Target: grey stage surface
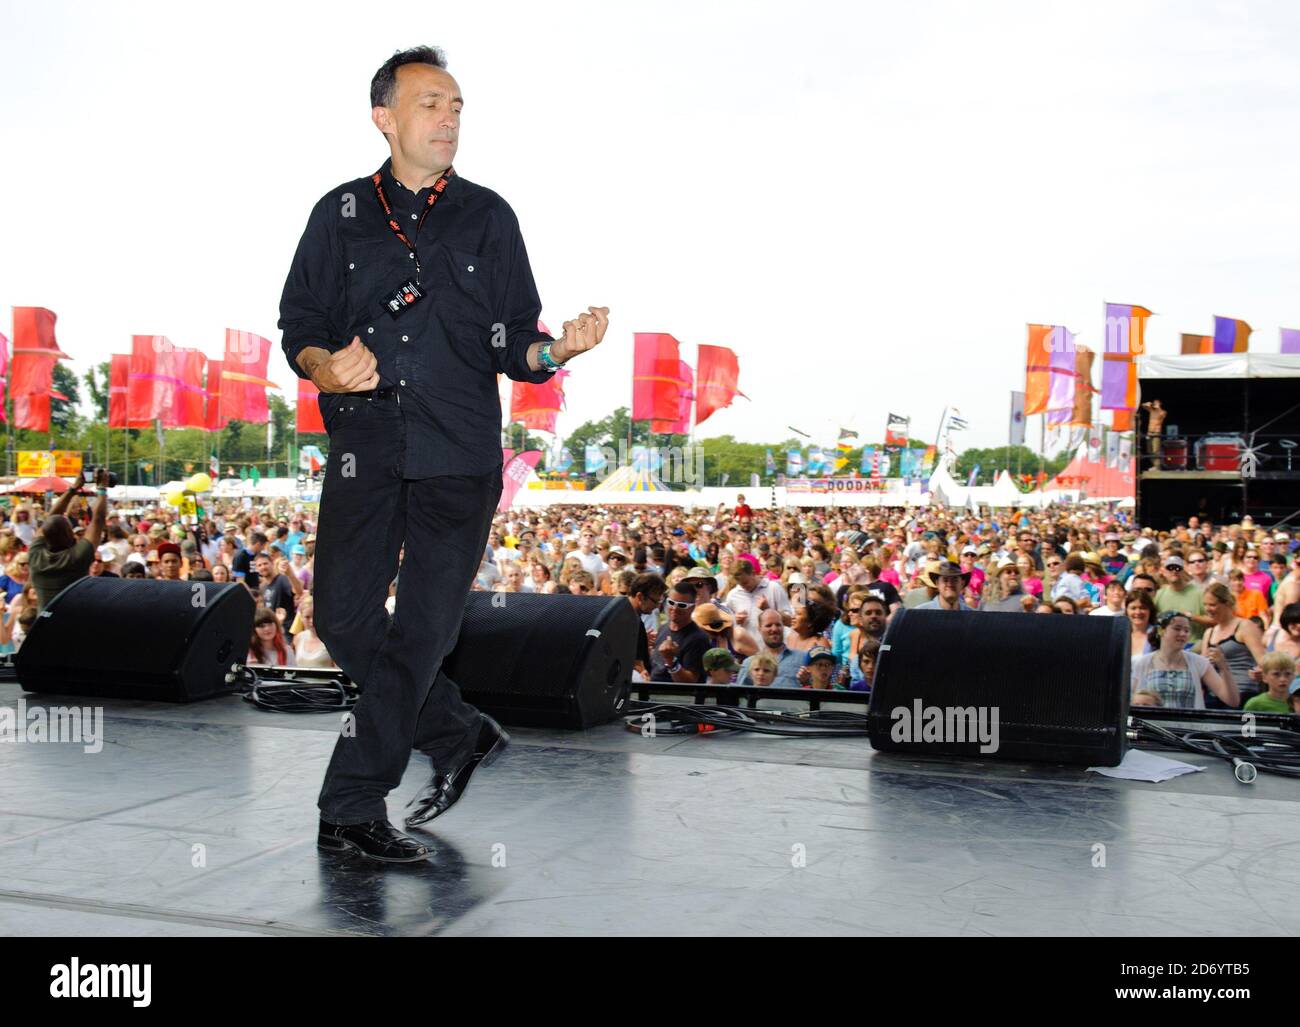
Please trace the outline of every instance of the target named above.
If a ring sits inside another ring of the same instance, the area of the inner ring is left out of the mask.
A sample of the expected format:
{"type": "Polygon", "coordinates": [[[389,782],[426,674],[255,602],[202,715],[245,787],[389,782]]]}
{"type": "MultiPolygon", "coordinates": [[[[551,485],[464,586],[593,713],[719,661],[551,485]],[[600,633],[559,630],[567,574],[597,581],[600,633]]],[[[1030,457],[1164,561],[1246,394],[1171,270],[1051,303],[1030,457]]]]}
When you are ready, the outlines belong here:
{"type": "MultiPolygon", "coordinates": [[[[390,867],[317,851],[315,798],[339,722],[334,716],[270,714],[230,697],[189,706],[105,700],[103,750],[90,755],[78,744],[0,743],[0,929],[7,935],[451,935],[500,934],[981,935],[1296,934],[1300,927],[1294,896],[1300,883],[1300,782],[1268,777],[1242,787],[1222,765],[1160,785],[1118,782],[1064,767],[906,759],[873,753],[864,739],[798,740],[736,735],[639,737],[616,723],[586,733],[517,729],[502,760],[478,773],[461,804],[429,826],[439,854],[431,863],[390,867]]],[[[425,778],[427,762],[417,756],[389,805],[393,821],[425,778]]],[[[96,700],[27,696],[29,705],[92,705],[96,700]]],[[[0,706],[15,706],[20,688],[0,683],[0,706]]]]}

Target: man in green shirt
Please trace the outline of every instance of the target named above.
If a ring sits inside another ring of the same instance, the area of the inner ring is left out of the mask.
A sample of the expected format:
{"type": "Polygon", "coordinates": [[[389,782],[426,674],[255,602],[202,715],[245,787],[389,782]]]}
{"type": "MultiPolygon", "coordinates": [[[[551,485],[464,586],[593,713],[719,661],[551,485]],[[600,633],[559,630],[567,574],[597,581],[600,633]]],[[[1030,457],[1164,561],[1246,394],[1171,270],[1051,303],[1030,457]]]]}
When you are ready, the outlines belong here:
{"type": "Polygon", "coordinates": [[[1187,577],[1184,559],[1174,552],[1165,558],[1162,574],[1166,583],[1156,594],[1155,603],[1158,614],[1171,610],[1176,610],[1187,615],[1191,626],[1190,641],[1193,645],[1200,641],[1206,627],[1213,625],[1213,619],[1205,614],[1202,590],[1187,577]]]}
{"type": "Polygon", "coordinates": [[[65,514],[73,498],[85,483],[84,472],[79,475],[75,483],[60,497],[51,513],[43,522],[29,548],[30,579],[36,590],[40,608],[44,609],[57,594],[72,583],[87,575],[97,548],[104,536],[108,502],[107,470],[101,469],[96,476],[99,498],[91,523],[80,540],[76,536],[72,523],[65,514]]]}

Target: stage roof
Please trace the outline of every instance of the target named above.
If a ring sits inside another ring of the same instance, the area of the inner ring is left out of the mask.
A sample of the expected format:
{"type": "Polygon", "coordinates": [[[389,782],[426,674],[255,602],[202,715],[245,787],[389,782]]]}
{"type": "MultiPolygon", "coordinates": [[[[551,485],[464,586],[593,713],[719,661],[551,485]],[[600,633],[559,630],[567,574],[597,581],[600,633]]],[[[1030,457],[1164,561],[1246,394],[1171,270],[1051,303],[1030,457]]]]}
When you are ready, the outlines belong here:
{"type": "Polygon", "coordinates": [[[1201,379],[1290,378],[1300,378],[1300,354],[1258,353],[1225,354],[1148,355],[1137,358],[1139,379],[1201,379]]]}

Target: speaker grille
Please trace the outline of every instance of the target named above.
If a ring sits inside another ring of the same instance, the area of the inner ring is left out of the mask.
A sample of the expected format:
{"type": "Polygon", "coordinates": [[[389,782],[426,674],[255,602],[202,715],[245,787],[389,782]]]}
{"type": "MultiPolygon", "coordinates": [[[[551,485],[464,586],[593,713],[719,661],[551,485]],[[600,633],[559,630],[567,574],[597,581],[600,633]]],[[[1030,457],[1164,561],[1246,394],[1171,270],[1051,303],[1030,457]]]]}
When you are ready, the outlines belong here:
{"type": "Polygon", "coordinates": [[[883,640],[868,716],[871,742],[876,748],[896,751],[982,755],[1056,762],[1114,765],[1123,758],[1128,707],[1130,659],[1129,622],[1124,618],[986,612],[970,614],[931,610],[900,610],[892,619],[883,640]],[[918,698],[924,707],[955,708],[983,707],[998,710],[999,747],[996,752],[979,754],[979,742],[899,740],[893,729],[902,719],[895,710],[914,710],[918,698]]]}
{"type": "Polygon", "coordinates": [[[241,584],[85,577],[60,592],[40,614],[15,657],[15,671],[22,686],[29,691],[189,702],[232,690],[225,680],[234,663],[245,660],[251,637],[255,601],[241,584]]]}
{"type": "Polygon", "coordinates": [[[630,684],[639,622],[626,597],[470,592],[466,605],[458,642],[444,663],[447,674],[459,685],[467,701],[509,723],[584,728],[610,720],[622,707],[630,684]]]}

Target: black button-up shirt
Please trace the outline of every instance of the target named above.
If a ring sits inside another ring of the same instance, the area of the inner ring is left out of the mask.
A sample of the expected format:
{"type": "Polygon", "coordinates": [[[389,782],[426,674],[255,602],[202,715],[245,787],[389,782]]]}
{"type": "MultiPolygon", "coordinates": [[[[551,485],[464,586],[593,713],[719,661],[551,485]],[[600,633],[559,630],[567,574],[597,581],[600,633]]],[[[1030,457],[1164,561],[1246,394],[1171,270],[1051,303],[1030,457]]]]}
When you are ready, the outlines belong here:
{"type": "MultiPolygon", "coordinates": [[[[343,184],[319,199],[311,213],[283,289],[279,319],[284,354],[298,377],[308,378],[295,360],[302,348],[315,345],[336,352],[357,336],[376,355],[380,387],[397,386],[405,428],[404,477],[419,478],[447,474],[485,474],[501,467],[501,409],[496,374],[536,384],[549,380],[552,372],[529,370],[526,353],[533,342],[549,338],[537,329],[541,306],[515,212],[498,194],[455,174],[415,235],[430,189],[413,192],[394,179],[389,158],[381,170],[385,193],[408,239],[416,245],[423,298],[395,319],[386,311],[385,300],[416,275],[417,260],[390,228],[369,176],[343,184]]],[[[319,405],[327,432],[346,394],[320,393],[319,405]]]]}

